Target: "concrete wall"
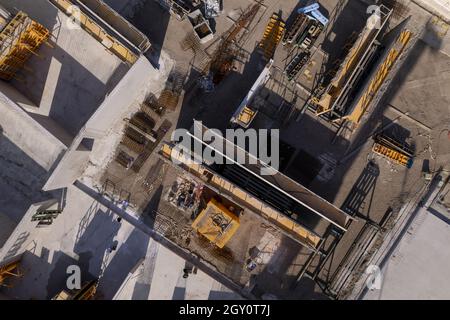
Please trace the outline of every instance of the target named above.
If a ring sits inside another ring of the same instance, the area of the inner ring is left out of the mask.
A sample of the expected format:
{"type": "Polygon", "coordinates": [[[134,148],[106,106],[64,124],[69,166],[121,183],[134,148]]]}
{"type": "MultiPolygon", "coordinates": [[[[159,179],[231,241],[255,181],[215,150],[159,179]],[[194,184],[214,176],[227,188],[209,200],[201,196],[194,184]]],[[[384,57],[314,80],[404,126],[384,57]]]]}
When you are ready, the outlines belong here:
{"type": "Polygon", "coordinates": [[[4,214],[0,212],[0,249],[1,249],[10,236],[14,230],[16,226],[16,223],[9,218],[4,214]]]}
{"type": "Polygon", "coordinates": [[[2,127],[3,135],[7,137],[11,142],[15,144],[25,153],[45,170],[49,171],[60,156],[66,149],[65,145],[35,121],[23,110],[4,94],[0,91],[0,126],[2,127]]]}
{"type": "Polygon", "coordinates": [[[72,136],[54,120],[49,117],[38,114],[40,108],[34,104],[34,103],[21,93],[18,90],[8,83],[0,80],[0,91],[12,101],[29,113],[30,116],[42,126],[46,129],[66,146],[68,147],[71,143],[74,137],[72,136]]]}
{"type": "MultiPolygon", "coordinates": [[[[145,57],[141,57],[131,68],[109,95],[105,99],[104,101],[77,136],[66,154],[45,185],[43,190],[50,190],[63,188],[71,184],[82,175],[91,158],[101,158],[106,156],[114,151],[116,141],[107,140],[111,133],[123,124],[123,119],[130,116],[131,110],[136,110],[140,104],[145,98],[148,92],[152,92],[156,93],[161,91],[163,87],[172,66],[170,58],[159,70],[154,69],[150,62],[145,57]],[[101,149],[102,156],[90,152],[77,150],[81,142],[85,138],[95,139],[94,149],[101,149]]],[[[102,163],[108,159],[102,159],[97,162],[102,163]]]]}
{"type": "Polygon", "coordinates": [[[133,66],[112,92],[108,95],[103,103],[97,110],[87,123],[85,127],[87,135],[100,137],[108,134],[114,124],[119,120],[124,119],[127,114],[129,109],[133,104],[140,103],[145,97],[147,91],[156,92],[161,90],[166,80],[168,71],[171,67],[166,68],[162,67],[159,71],[153,68],[151,64],[145,57],[141,57],[133,66]]]}

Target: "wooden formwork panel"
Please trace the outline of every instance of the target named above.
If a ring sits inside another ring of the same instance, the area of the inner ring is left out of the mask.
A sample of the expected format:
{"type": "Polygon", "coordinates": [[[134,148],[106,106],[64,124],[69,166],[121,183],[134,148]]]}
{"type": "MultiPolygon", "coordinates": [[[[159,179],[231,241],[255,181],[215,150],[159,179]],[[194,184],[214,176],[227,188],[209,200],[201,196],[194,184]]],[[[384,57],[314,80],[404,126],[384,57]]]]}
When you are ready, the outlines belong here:
{"type": "Polygon", "coordinates": [[[0,78],[6,80],[10,80],[14,78],[17,72],[24,68],[26,61],[38,50],[40,46],[48,40],[50,33],[45,27],[29,18],[28,15],[23,12],[19,12],[7,25],[0,34],[0,78]]]}

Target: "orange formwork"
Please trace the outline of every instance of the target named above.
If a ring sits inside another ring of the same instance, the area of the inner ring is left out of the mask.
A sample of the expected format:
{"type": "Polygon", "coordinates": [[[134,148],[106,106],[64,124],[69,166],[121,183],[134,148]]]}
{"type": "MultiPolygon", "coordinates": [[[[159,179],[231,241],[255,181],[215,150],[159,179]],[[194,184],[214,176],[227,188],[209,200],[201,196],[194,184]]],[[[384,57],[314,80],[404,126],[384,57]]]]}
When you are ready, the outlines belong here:
{"type": "Polygon", "coordinates": [[[27,14],[23,12],[19,12],[7,25],[0,33],[0,78],[6,80],[10,80],[14,78],[17,72],[24,68],[25,63],[33,54],[37,55],[36,52],[40,46],[48,40],[50,33],[45,27],[29,18],[27,14]]]}
{"type": "Polygon", "coordinates": [[[0,288],[1,286],[12,287],[6,283],[7,279],[13,277],[21,277],[22,275],[20,271],[19,270],[20,259],[16,259],[16,260],[7,263],[3,265],[0,265],[0,288]]]}

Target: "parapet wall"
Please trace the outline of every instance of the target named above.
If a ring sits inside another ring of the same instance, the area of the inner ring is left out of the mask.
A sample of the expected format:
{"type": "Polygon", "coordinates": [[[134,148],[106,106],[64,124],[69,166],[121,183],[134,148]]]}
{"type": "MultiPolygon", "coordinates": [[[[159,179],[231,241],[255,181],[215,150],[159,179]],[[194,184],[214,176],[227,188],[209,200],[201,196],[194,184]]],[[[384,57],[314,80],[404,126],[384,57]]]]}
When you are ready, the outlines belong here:
{"type": "Polygon", "coordinates": [[[110,152],[114,151],[113,145],[103,145],[107,137],[118,128],[123,120],[130,115],[131,110],[137,109],[149,92],[156,94],[160,92],[163,88],[173,64],[173,60],[167,59],[160,69],[156,70],[144,56],[141,56],[103,102],[79,133],[56,169],[45,185],[43,190],[52,190],[62,188],[72,184],[76,180],[80,178],[87,166],[89,161],[102,163],[109,160],[104,158],[108,156],[107,154],[98,154],[102,152],[110,152]],[[79,147],[84,139],[89,139],[93,141],[93,149],[87,150],[79,147]]]}
{"type": "Polygon", "coordinates": [[[6,136],[9,140],[13,143],[44,169],[49,172],[53,166],[63,152],[67,149],[65,145],[39,124],[15,103],[7,97],[4,93],[0,91],[0,125],[2,129],[2,135],[6,136]]]}

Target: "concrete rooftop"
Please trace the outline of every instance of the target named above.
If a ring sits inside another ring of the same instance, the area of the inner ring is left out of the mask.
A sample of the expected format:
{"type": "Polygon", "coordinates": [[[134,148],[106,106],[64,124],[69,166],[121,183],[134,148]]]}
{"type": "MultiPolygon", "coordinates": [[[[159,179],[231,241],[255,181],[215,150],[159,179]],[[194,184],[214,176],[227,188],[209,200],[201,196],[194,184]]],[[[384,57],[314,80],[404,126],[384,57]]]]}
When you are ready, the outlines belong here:
{"type": "Polygon", "coordinates": [[[25,65],[33,71],[29,73],[24,71],[17,76],[23,80],[12,80],[11,85],[27,98],[27,101],[20,100],[20,105],[33,115],[34,119],[59,137],[59,131],[64,131],[70,136],[74,137],[104,100],[105,96],[113,89],[129,69],[119,58],[110,52],[99,42],[81,28],[75,28],[70,24],[68,16],[59,10],[47,0],[31,0],[19,1],[6,0],[1,3],[11,11],[15,8],[24,11],[33,19],[45,26],[51,33],[50,46],[42,45],[38,52],[39,56],[33,56],[25,65]]]}
{"type": "Polygon", "coordinates": [[[438,199],[447,191],[436,186],[436,190],[430,200],[432,202],[424,208],[419,208],[417,213],[412,216],[398,237],[396,241],[383,258],[381,273],[381,285],[365,293],[362,297],[367,300],[448,300],[450,296],[448,289],[450,286],[448,266],[450,262],[450,255],[447,249],[447,244],[450,238],[450,228],[449,209],[439,204],[438,199]]]}

